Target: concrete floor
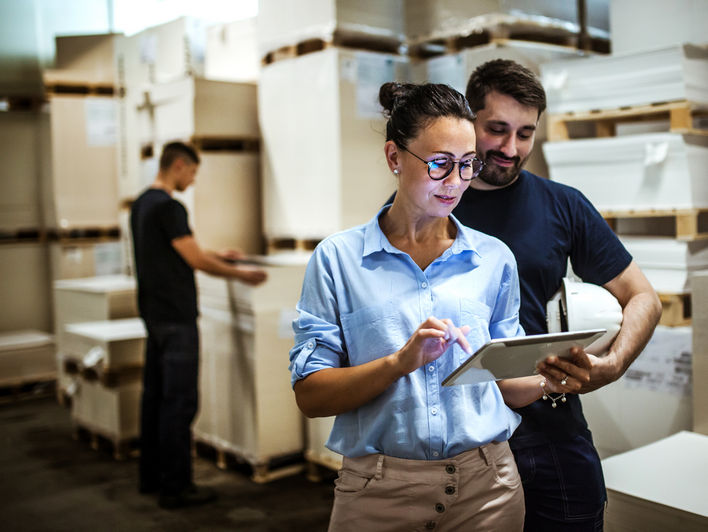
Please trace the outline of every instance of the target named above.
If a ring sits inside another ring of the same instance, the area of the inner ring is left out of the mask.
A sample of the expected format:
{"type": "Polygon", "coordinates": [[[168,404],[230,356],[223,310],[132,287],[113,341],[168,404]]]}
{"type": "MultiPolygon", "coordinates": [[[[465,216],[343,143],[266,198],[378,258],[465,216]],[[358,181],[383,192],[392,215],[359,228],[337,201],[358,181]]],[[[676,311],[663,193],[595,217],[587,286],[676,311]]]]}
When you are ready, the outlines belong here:
{"type": "Polygon", "coordinates": [[[245,466],[221,470],[207,456],[194,458],[196,483],[211,486],[219,492],[219,500],[205,506],[168,511],[158,508],[155,496],[140,495],[137,491],[137,459],[133,457],[123,461],[115,461],[109,448],[93,450],[88,440],[74,440],[69,410],[59,405],[52,396],[0,403],[0,528],[6,532],[61,531],[183,531],[314,532],[326,530],[333,497],[333,472],[325,471],[325,479],[318,483],[307,480],[304,473],[263,484],[252,483],[245,466]]]}

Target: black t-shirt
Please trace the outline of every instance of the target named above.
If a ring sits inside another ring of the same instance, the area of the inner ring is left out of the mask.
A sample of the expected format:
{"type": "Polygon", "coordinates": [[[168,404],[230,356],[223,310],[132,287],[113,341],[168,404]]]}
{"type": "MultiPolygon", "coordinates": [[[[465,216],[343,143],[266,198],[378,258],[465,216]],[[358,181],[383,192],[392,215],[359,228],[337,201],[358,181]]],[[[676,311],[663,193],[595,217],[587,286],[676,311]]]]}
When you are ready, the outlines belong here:
{"type": "Polygon", "coordinates": [[[188,221],[187,213],[183,205],[161,189],[150,188],[143,192],[134,203],[131,210],[131,227],[133,238],[140,315],[146,322],[159,323],[180,323],[194,321],[198,315],[196,289],[193,270],[172,246],[172,240],[179,237],[192,234],[188,221]]]}
{"type": "MultiPolygon", "coordinates": [[[[514,254],[518,265],[521,291],[520,321],[527,334],[547,333],[546,304],[559,288],[567,270],[567,260],[570,256],[573,271],[586,282],[603,285],[614,278],[628,266],[632,258],[600,214],[578,190],[522,171],[516,182],[506,188],[489,191],[467,190],[453,213],[463,224],[498,238],[508,245],[514,254]]],[[[526,447],[588,431],[578,395],[569,394],[566,402],[552,410],[550,401],[540,400],[516,411],[522,416],[522,422],[510,441],[512,448],[526,447]]]]}

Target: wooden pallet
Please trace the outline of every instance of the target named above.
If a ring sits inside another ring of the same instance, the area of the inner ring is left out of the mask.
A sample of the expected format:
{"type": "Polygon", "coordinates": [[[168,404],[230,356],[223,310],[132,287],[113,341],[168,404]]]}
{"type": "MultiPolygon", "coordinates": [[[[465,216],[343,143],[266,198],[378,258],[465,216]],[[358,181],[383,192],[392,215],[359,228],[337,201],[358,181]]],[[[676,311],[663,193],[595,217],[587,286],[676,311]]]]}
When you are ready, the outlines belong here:
{"type": "Polygon", "coordinates": [[[268,238],[266,244],[267,253],[271,254],[283,251],[289,251],[308,252],[314,250],[321,240],[322,239],[310,239],[288,238],[268,238]]]}
{"type": "Polygon", "coordinates": [[[109,434],[95,427],[92,427],[84,423],[73,420],[73,431],[72,436],[75,441],[88,441],[91,448],[96,451],[106,451],[110,452],[116,461],[123,461],[130,457],[135,457],[139,455],[139,437],[125,437],[113,434],[109,434]]]}
{"type": "Polygon", "coordinates": [[[418,39],[408,44],[408,52],[411,57],[418,59],[426,59],[442,55],[457,53],[466,49],[492,44],[506,44],[516,41],[529,42],[552,45],[567,48],[578,49],[601,54],[609,54],[609,40],[585,36],[559,25],[542,24],[532,20],[524,20],[517,17],[499,14],[478,17],[476,24],[472,19],[469,25],[471,29],[460,34],[443,36],[433,36],[418,39]]]}
{"type": "Polygon", "coordinates": [[[0,230],[0,244],[8,244],[32,242],[41,242],[45,240],[46,233],[40,229],[28,228],[26,229],[0,230]]]}
{"type": "Polygon", "coordinates": [[[328,39],[316,38],[307,39],[291,45],[287,45],[267,53],[261,60],[262,65],[266,66],[278,61],[297,57],[324,50],[333,47],[347,48],[351,49],[377,52],[398,54],[401,50],[402,42],[398,39],[391,37],[371,35],[357,32],[338,30],[328,39]]]}
{"type": "Polygon", "coordinates": [[[670,102],[659,102],[650,104],[607,109],[549,114],[547,118],[548,127],[547,134],[549,141],[563,141],[572,139],[570,128],[573,123],[593,123],[596,137],[613,137],[616,133],[616,125],[623,123],[633,123],[661,119],[668,119],[670,123],[670,131],[683,134],[708,135],[708,130],[698,129],[693,126],[693,119],[708,116],[708,107],[702,105],[682,100],[670,102]]]}
{"type": "Polygon", "coordinates": [[[708,209],[658,209],[643,211],[639,210],[617,211],[607,211],[601,213],[610,226],[614,230],[616,229],[617,221],[622,218],[665,218],[673,220],[675,229],[673,236],[680,240],[689,241],[708,238],[708,209]]]}
{"type": "Polygon", "coordinates": [[[25,377],[7,378],[0,380],[0,404],[4,404],[37,398],[42,398],[54,395],[56,392],[56,372],[25,377]]]}
{"type": "Polygon", "coordinates": [[[322,454],[315,453],[309,450],[305,451],[305,459],[307,463],[307,479],[313,482],[320,482],[327,478],[331,478],[333,474],[341,469],[342,465],[341,459],[337,460],[332,457],[322,454]]]}
{"type": "Polygon", "coordinates": [[[14,112],[37,112],[42,110],[47,101],[43,96],[29,95],[31,96],[16,96],[0,97],[0,110],[14,112]]]}
{"type": "Polygon", "coordinates": [[[691,298],[689,293],[682,294],[658,294],[662,305],[662,312],[659,324],[666,326],[684,326],[691,325],[691,298]]]}
{"type": "Polygon", "coordinates": [[[257,138],[218,137],[192,137],[191,144],[201,152],[258,152],[260,149],[260,140],[257,138]]]}
{"type": "Polygon", "coordinates": [[[302,453],[297,453],[274,457],[261,461],[254,461],[236,449],[223,442],[212,441],[206,437],[195,435],[194,439],[196,454],[206,458],[214,460],[218,468],[225,470],[234,469],[249,475],[252,481],[256,483],[266,483],[286,477],[301,473],[305,468],[302,453]]]}
{"type": "Polygon", "coordinates": [[[45,91],[48,96],[58,95],[113,96],[119,93],[116,87],[112,84],[100,83],[88,83],[72,81],[45,81],[44,85],[45,91]]]}
{"type": "Polygon", "coordinates": [[[78,227],[62,229],[58,228],[50,229],[46,231],[47,239],[54,241],[66,241],[89,240],[93,241],[100,240],[114,240],[120,238],[121,230],[119,226],[105,226],[101,227],[78,227]]]}

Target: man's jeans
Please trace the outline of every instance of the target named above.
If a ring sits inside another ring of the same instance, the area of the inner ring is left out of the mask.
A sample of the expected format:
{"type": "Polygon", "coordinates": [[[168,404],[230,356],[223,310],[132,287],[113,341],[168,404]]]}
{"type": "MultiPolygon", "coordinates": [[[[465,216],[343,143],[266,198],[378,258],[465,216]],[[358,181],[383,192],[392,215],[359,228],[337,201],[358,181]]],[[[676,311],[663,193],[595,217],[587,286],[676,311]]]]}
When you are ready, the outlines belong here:
{"type": "Polygon", "coordinates": [[[140,489],[147,491],[159,490],[162,494],[175,495],[192,483],[191,448],[191,425],[198,408],[199,339],[196,323],[146,324],[148,334],[143,379],[143,391],[141,408],[140,465],[140,489]]]}
{"type": "Polygon", "coordinates": [[[562,531],[602,531],[603,524],[606,493],[600,460],[589,436],[576,436],[572,439],[554,442],[550,444],[515,450],[514,453],[524,489],[526,508],[525,531],[541,531],[545,532],[562,531]]]}

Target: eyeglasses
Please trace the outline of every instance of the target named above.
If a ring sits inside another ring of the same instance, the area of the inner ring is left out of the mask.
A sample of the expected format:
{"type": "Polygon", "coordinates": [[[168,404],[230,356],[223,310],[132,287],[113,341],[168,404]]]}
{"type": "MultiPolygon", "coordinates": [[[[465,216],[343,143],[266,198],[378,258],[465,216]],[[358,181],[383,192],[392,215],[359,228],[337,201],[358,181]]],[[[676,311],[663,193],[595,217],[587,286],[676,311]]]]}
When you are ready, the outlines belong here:
{"type": "Polygon", "coordinates": [[[456,163],[458,164],[458,168],[460,179],[464,181],[469,181],[478,176],[484,166],[484,162],[474,155],[468,156],[459,160],[455,160],[447,156],[437,156],[433,159],[429,161],[422,158],[405,148],[401,148],[427,165],[429,177],[434,180],[442,180],[449,176],[453,170],[456,163]]]}

